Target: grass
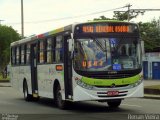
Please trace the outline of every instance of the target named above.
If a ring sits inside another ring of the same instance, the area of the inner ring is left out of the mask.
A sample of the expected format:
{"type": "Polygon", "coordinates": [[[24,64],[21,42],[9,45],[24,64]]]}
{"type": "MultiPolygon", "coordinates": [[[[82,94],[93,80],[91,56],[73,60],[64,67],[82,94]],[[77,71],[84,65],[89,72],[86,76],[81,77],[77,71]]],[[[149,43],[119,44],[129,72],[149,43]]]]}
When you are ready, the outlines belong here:
{"type": "Polygon", "coordinates": [[[7,78],[3,78],[1,73],[0,76],[0,81],[3,80],[9,80],[9,75],[7,78]]]}
{"type": "Polygon", "coordinates": [[[160,85],[154,85],[150,86],[145,86],[145,88],[155,89],[160,90],[160,85]]]}

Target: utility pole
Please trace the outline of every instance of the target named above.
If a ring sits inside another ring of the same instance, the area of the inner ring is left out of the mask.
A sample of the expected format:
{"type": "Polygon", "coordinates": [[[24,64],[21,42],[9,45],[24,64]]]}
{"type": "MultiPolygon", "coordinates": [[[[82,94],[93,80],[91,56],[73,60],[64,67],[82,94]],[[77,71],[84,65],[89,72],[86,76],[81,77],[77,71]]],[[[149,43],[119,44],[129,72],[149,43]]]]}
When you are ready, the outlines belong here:
{"type": "Polygon", "coordinates": [[[128,23],[130,20],[130,7],[133,6],[129,4],[125,6],[128,7],[128,13],[127,18],[128,16],[128,23]]]}
{"type": "Polygon", "coordinates": [[[23,39],[24,37],[24,19],[23,6],[23,0],[21,0],[21,33],[23,39]]]}
{"type": "Polygon", "coordinates": [[[123,7],[127,7],[129,9],[126,11],[114,11],[115,14],[122,13],[127,13],[127,19],[129,23],[130,19],[130,8],[132,5],[131,4],[127,4],[127,5],[123,7]]]}
{"type": "Polygon", "coordinates": [[[137,17],[139,14],[139,13],[143,15],[146,11],[160,11],[160,9],[130,9],[131,6],[133,6],[129,4],[124,7],[126,7],[129,9],[126,11],[114,11],[114,13],[126,13],[127,11],[127,20],[130,21],[130,15],[133,19],[133,17],[137,17]]]}

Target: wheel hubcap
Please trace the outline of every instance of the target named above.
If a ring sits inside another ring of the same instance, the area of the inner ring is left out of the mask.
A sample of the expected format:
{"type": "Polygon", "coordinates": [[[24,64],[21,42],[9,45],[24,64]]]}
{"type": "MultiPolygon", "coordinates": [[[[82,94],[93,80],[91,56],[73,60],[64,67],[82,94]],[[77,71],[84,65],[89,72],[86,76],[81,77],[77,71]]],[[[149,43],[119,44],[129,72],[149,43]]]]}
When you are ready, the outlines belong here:
{"type": "Polygon", "coordinates": [[[57,100],[58,98],[58,103],[61,107],[62,101],[62,97],[60,92],[59,90],[58,95],[57,100]]]}

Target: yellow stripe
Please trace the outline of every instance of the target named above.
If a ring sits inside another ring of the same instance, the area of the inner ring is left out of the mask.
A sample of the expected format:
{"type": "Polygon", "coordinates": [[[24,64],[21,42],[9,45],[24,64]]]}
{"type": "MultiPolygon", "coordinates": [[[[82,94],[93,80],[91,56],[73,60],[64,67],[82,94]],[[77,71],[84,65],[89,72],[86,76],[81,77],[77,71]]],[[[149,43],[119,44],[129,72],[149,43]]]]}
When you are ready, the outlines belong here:
{"type": "Polygon", "coordinates": [[[56,34],[56,33],[63,32],[64,31],[64,27],[57,29],[49,32],[49,35],[56,34]]]}

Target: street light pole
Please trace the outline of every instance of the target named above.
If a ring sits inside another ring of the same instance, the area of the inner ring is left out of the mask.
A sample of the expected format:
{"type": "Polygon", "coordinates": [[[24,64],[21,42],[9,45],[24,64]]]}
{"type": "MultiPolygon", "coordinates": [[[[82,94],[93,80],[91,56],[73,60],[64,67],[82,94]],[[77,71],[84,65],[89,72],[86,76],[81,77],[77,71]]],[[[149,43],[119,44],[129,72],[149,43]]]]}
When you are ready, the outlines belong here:
{"type": "Polygon", "coordinates": [[[21,0],[21,33],[23,39],[24,37],[24,20],[23,7],[23,0],[21,0]]]}

